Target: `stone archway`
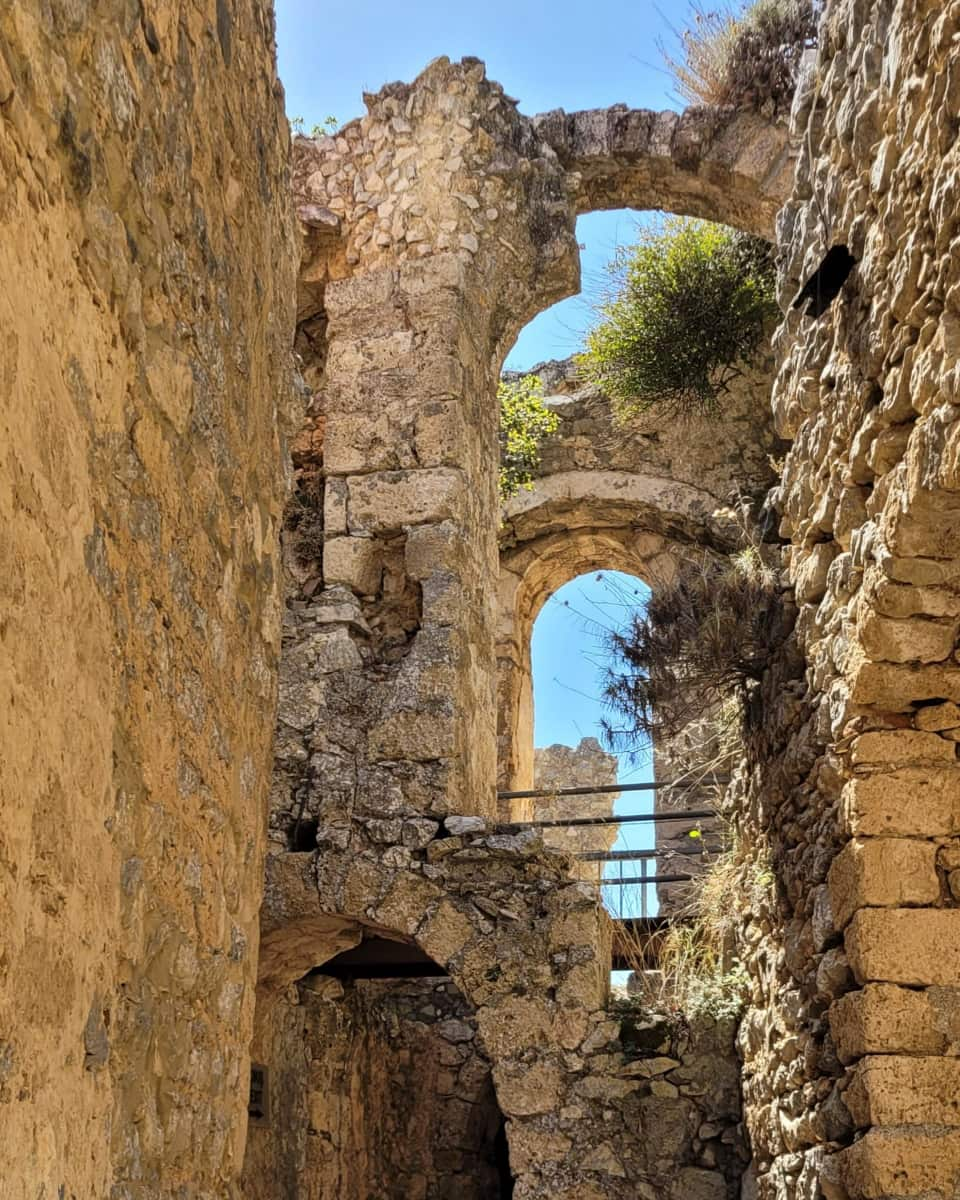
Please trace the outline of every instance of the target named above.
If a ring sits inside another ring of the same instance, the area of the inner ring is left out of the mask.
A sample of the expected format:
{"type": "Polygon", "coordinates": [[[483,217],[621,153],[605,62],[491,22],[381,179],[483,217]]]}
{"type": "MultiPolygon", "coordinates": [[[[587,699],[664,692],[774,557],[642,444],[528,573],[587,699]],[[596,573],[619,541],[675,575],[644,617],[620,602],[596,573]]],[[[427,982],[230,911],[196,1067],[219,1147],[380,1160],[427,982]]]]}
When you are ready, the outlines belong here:
{"type": "MultiPolygon", "coordinates": [[[[295,191],[304,234],[300,334],[307,380],[316,391],[307,431],[295,450],[303,491],[284,549],[289,582],[266,899],[262,923],[264,964],[292,955],[318,933],[317,920],[340,915],[398,930],[444,966],[473,1006],[491,1059],[521,1197],[627,1197],[638,1179],[659,1179],[660,1168],[634,1144],[637,1113],[625,1102],[622,1137],[605,1116],[612,1098],[643,1100],[646,1084],[618,1076],[617,1025],[604,1010],[609,963],[607,927],[594,890],[572,879],[564,856],[548,853],[536,837],[450,825],[459,813],[495,816],[495,590],[497,574],[496,381],[507,349],[530,317],[578,287],[574,215],[589,204],[581,187],[623,152],[624,203],[742,216],[746,176],[755,180],[751,225],[767,225],[784,139],[753,156],[731,156],[719,123],[654,124],[645,156],[616,142],[601,146],[606,166],[584,159],[569,168],[535,121],[521,116],[475,59],[453,65],[441,58],[410,85],[391,85],[368,100],[369,115],[329,139],[295,145],[295,191]]],[[[612,471],[597,508],[623,498],[633,513],[681,513],[699,526],[710,523],[711,498],[694,481],[653,470],[645,484],[612,471]]],[[[693,1164],[686,1140],[668,1165],[693,1164]]],[[[556,499],[571,492],[557,471],[556,499]]]]}

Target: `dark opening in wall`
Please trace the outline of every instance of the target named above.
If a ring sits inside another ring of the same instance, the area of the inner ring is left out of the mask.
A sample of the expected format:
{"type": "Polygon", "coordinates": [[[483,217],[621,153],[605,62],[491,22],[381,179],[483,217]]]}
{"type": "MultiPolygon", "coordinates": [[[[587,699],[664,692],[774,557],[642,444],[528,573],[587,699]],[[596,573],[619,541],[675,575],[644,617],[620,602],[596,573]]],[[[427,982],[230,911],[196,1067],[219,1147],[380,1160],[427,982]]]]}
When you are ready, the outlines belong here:
{"type": "Polygon", "coordinates": [[[314,818],[299,817],[291,827],[289,833],[289,849],[293,852],[312,852],[318,848],[318,821],[314,818]]]}
{"type": "Polygon", "coordinates": [[[840,292],[856,263],[856,259],[850,253],[846,245],[834,245],[828,252],[816,270],[805,283],[793,304],[794,308],[801,309],[804,315],[819,318],[829,307],[840,292]]]}
{"type": "Polygon", "coordinates": [[[251,1064],[250,1083],[248,1106],[249,1121],[254,1124],[263,1125],[268,1124],[268,1071],[265,1066],[258,1064],[251,1064]]]}
{"type": "Polygon", "coordinates": [[[495,1165],[497,1170],[499,1182],[499,1200],[511,1200],[514,1193],[514,1181],[510,1170],[508,1141],[505,1121],[501,1121],[496,1132],[493,1149],[495,1165]]]}

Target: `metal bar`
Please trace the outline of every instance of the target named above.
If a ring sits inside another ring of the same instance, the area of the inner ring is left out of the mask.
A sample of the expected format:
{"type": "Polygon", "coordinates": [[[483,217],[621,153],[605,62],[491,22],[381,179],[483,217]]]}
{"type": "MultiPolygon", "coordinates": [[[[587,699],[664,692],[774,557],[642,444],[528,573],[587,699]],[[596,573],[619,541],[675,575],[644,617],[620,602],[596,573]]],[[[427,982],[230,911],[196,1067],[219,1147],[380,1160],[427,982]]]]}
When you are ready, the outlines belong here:
{"type": "Polygon", "coordinates": [[[683,849],[662,847],[658,850],[643,850],[607,851],[584,852],[575,856],[579,861],[590,862],[607,862],[652,860],[657,858],[700,857],[703,853],[703,848],[683,849]]]}
{"type": "Polygon", "coordinates": [[[692,874],[676,874],[651,875],[627,877],[603,877],[602,886],[625,886],[646,883],[650,884],[683,882],[690,881],[695,878],[692,874]]]}
{"type": "Polygon", "coordinates": [[[647,859],[643,858],[640,865],[641,875],[640,897],[641,901],[641,918],[645,919],[648,914],[647,891],[646,883],[647,881],[647,859]]]}
{"type": "Polygon", "coordinates": [[[681,781],[655,781],[632,784],[620,784],[551,789],[533,789],[513,791],[497,791],[497,799],[545,798],[582,795],[611,794],[668,789],[675,787],[684,787],[709,786],[713,784],[730,782],[724,777],[715,777],[708,781],[699,780],[695,783],[685,783],[681,781]]]}
{"type": "Polygon", "coordinates": [[[523,829],[540,828],[567,828],[643,822],[658,822],[706,819],[716,816],[716,811],[712,809],[701,809],[697,810],[678,810],[645,814],[625,814],[596,817],[504,823],[496,826],[497,832],[509,832],[523,829]]]}

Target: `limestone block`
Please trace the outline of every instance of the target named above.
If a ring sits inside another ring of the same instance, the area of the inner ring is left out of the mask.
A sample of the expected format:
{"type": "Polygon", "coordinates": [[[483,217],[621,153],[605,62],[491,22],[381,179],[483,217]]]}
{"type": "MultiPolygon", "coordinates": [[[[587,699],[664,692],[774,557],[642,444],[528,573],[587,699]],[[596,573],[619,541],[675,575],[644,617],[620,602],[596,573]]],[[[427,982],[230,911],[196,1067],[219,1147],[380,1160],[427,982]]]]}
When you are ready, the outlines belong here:
{"type": "Polygon", "coordinates": [[[848,926],[845,935],[845,946],[850,963],[858,982],[876,981],[918,986],[938,985],[952,987],[960,984],[960,909],[875,909],[859,909],[848,926]]]}
{"type": "Polygon", "coordinates": [[[922,761],[945,761],[956,762],[956,748],[950,741],[939,737],[934,733],[903,729],[905,730],[874,731],[863,734],[853,742],[851,758],[854,765],[886,763],[895,764],[922,761]]]}
{"type": "Polygon", "coordinates": [[[920,708],[915,715],[915,723],[918,729],[935,732],[960,728],[960,706],[952,701],[920,708]]]}
{"type": "Polygon", "coordinates": [[[829,1011],[830,1027],[841,1062],[849,1062],[868,1054],[938,1054],[944,1050],[946,1039],[935,1023],[937,1016],[928,991],[917,991],[888,984],[871,983],[860,990],[851,992],[834,1002],[829,1011]]]}
{"type": "Polygon", "coordinates": [[[323,573],[325,584],[344,584],[360,595],[374,595],[379,591],[382,574],[381,548],[374,539],[367,537],[335,537],[325,543],[323,551],[323,573]]]}
{"type": "Polygon", "coordinates": [[[478,1029],[488,1054],[495,1060],[507,1057],[519,1057],[526,1049],[550,1045],[554,1019],[551,1004],[544,999],[520,996],[508,996],[498,1004],[483,1008],[477,1013],[478,1029]]]}
{"type": "Polygon", "coordinates": [[[552,1111],[557,1105],[561,1087],[561,1071],[554,1063],[540,1061],[528,1066],[517,1063],[499,1065],[493,1070],[498,1100],[503,1111],[509,1117],[529,1116],[552,1111]]]}
{"type": "Polygon", "coordinates": [[[911,1057],[883,1055],[863,1058],[853,1070],[849,1084],[844,1094],[844,1100],[857,1125],[864,1127],[872,1125],[928,1125],[960,1127],[960,1059],[945,1057],[911,1057]]]}
{"type": "Polygon", "coordinates": [[[852,702],[859,705],[872,706],[891,712],[909,711],[917,702],[933,700],[947,700],[960,701],[960,668],[953,666],[911,666],[855,659],[851,662],[850,683],[850,694],[852,702]]]}
{"type": "Polygon", "coordinates": [[[466,481],[461,471],[447,468],[420,470],[380,472],[348,478],[347,520],[350,531],[375,533],[399,530],[404,526],[443,521],[463,515],[467,500],[466,481]]]}
{"type": "Polygon", "coordinates": [[[856,910],[866,907],[886,907],[935,905],[940,898],[940,884],[936,868],[936,843],[896,838],[875,838],[850,841],[833,862],[827,877],[837,929],[843,929],[856,910]]]}
{"type": "Polygon", "coordinates": [[[797,601],[802,604],[817,603],[821,600],[826,590],[827,575],[832,562],[839,552],[839,548],[835,542],[822,542],[813,545],[800,561],[796,571],[795,582],[795,592],[797,601]]]}
{"type": "Polygon", "coordinates": [[[885,1200],[889,1197],[923,1197],[927,1200],[949,1200],[956,1195],[956,1186],[960,1173],[960,1131],[946,1130],[904,1129],[871,1129],[854,1145],[824,1159],[821,1183],[828,1200],[885,1200]]]}
{"type": "Polygon", "coordinates": [[[940,837],[960,834],[960,769],[944,767],[908,767],[886,773],[854,778],[845,785],[841,799],[841,809],[845,825],[852,834],[861,836],[920,837],[940,837]]]}
{"type": "Polygon", "coordinates": [[[858,635],[865,652],[871,659],[899,663],[915,662],[928,663],[942,662],[952,654],[956,643],[957,626],[955,621],[943,622],[923,619],[899,620],[868,612],[859,625],[858,635]]]}
{"type": "Polygon", "coordinates": [[[472,938],[476,931],[472,920],[448,899],[444,899],[420,931],[417,940],[424,950],[428,954],[441,966],[446,966],[454,956],[458,954],[472,938]]]}
{"type": "Polygon", "coordinates": [[[544,1165],[563,1161],[573,1146],[572,1140],[566,1135],[536,1128],[519,1121],[514,1121],[510,1126],[509,1139],[511,1169],[516,1173],[539,1169],[544,1165]]]}
{"type": "Polygon", "coordinates": [[[383,926],[411,936],[416,932],[428,910],[442,895],[439,886],[422,877],[411,873],[399,874],[383,899],[376,907],[376,918],[383,926]]]}
{"type": "Polygon", "coordinates": [[[370,753],[373,761],[397,760],[407,759],[416,762],[432,761],[452,756],[456,748],[456,729],[453,716],[413,711],[399,711],[370,731],[370,753]]]}

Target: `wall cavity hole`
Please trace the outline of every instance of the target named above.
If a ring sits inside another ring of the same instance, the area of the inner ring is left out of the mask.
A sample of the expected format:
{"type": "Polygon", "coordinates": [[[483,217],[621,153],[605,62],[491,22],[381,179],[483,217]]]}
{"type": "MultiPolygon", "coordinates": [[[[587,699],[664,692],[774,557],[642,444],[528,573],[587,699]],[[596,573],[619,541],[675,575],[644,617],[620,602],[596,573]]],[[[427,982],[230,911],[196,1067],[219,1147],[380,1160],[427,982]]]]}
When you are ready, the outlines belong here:
{"type": "Polygon", "coordinates": [[[269,1099],[268,1095],[269,1079],[267,1067],[261,1064],[251,1064],[248,1109],[249,1120],[252,1124],[263,1125],[268,1124],[268,1109],[269,1099]]]}
{"type": "Polygon", "coordinates": [[[856,263],[856,259],[850,253],[846,245],[834,245],[828,252],[818,267],[805,283],[793,304],[794,308],[801,309],[804,315],[819,318],[830,306],[841,290],[856,263]]]}
{"type": "Polygon", "coordinates": [[[318,820],[314,818],[305,818],[301,817],[290,828],[288,841],[290,852],[312,852],[318,849],[318,820]]]}

